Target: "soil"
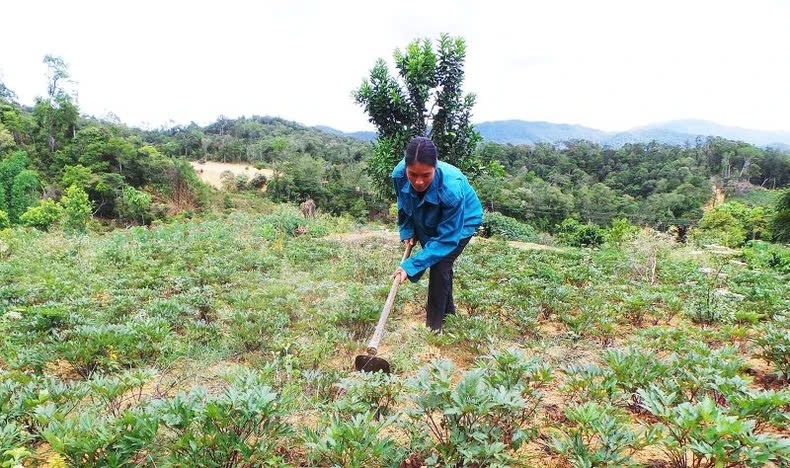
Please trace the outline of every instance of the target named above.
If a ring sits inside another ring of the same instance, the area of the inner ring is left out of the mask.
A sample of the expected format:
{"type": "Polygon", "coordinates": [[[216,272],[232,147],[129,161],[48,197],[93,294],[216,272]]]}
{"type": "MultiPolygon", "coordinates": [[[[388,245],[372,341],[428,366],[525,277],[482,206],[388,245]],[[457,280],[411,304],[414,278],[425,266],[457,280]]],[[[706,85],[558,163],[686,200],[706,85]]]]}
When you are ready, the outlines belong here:
{"type": "Polygon", "coordinates": [[[214,161],[207,161],[203,163],[192,161],[190,163],[199,177],[205,182],[218,189],[222,188],[220,176],[224,171],[230,171],[237,175],[245,174],[251,180],[256,174],[262,174],[269,179],[275,172],[270,169],[257,169],[251,165],[242,163],[226,163],[214,161]]]}

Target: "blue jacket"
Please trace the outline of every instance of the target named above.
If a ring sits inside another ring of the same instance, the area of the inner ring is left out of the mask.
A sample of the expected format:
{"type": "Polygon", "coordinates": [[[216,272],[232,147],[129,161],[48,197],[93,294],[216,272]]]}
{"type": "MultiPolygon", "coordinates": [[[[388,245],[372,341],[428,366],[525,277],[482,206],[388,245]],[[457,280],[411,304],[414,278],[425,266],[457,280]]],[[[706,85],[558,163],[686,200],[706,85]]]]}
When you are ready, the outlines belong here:
{"type": "Polygon", "coordinates": [[[417,282],[425,270],[437,263],[458,247],[460,240],[473,235],[482,222],[482,206],[476,193],[469,183],[465,175],[457,168],[440,160],[437,164],[434,179],[421,200],[407,179],[404,159],[391,172],[397,198],[399,231],[401,240],[417,237],[423,249],[401,263],[401,267],[405,270],[412,282],[417,282]]]}

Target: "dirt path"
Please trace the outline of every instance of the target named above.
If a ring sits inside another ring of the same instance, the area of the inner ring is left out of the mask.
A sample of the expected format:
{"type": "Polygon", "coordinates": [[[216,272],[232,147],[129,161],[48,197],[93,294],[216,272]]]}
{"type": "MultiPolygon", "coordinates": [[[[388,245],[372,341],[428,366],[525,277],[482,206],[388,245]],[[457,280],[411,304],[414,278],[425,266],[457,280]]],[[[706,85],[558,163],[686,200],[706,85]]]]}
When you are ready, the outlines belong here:
{"type": "Polygon", "coordinates": [[[226,163],[214,161],[207,161],[203,164],[196,161],[191,161],[190,163],[199,177],[205,182],[217,188],[222,188],[220,176],[224,171],[230,171],[236,175],[244,174],[250,179],[258,174],[262,174],[269,179],[275,172],[270,169],[257,169],[250,164],[238,163],[226,163]]]}

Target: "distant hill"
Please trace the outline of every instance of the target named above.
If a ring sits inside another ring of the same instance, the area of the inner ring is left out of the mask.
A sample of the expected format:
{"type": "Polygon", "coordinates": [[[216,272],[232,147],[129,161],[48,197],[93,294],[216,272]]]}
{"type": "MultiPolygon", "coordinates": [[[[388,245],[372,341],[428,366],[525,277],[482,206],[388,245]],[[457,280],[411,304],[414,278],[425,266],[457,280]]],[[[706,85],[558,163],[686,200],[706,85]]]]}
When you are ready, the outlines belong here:
{"type": "MultiPolygon", "coordinates": [[[[505,144],[519,144],[556,143],[577,139],[587,140],[606,146],[619,147],[628,143],[643,143],[653,141],[675,145],[694,144],[697,139],[712,136],[717,136],[732,140],[741,141],[764,147],[770,146],[782,150],[790,150],[790,132],[777,132],[757,130],[721,125],[710,121],[688,119],[671,121],[633,128],[622,132],[608,132],[578,125],[553,123],[538,121],[509,120],[484,122],[474,125],[485,140],[505,144]]],[[[355,138],[369,142],[375,138],[375,132],[344,132],[325,126],[317,126],[316,128],[326,132],[355,138]]]]}
{"type": "Polygon", "coordinates": [[[516,120],[484,122],[474,126],[480,132],[484,139],[498,143],[525,144],[532,144],[544,142],[553,143],[575,139],[583,139],[601,143],[608,135],[606,132],[582,126],[566,124],[557,124],[546,122],[531,122],[516,120]]]}
{"type": "Polygon", "coordinates": [[[790,132],[775,132],[749,129],[738,127],[721,125],[714,122],[700,120],[688,119],[686,120],[676,120],[662,123],[654,124],[642,128],[645,129],[657,129],[686,134],[710,136],[720,136],[732,140],[747,142],[759,146],[766,146],[778,143],[790,144],[790,132]]]}
{"type": "Polygon", "coordinates": [[[372,141],[376,136],[376,132],[372,131],[368,131],[346,132],[341,131],[328,126],[314,126],[313,128],[332,134],[336,135],[349,137],[364,141],[372,141]]]}

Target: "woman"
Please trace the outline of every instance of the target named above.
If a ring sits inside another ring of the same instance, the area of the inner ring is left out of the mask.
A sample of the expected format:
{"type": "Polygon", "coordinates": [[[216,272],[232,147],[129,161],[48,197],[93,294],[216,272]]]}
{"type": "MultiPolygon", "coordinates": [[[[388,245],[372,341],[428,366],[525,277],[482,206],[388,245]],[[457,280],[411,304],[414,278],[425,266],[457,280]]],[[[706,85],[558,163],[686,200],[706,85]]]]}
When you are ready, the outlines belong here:
{"type": "Polygon", "coordinates": [[[430,268],[427,308],[427,326],[436,331],[441,330],[446,315],[455,313],[452,291],[453,263],[463,250],[482,221],[482,207],[476,193],[460,170],[449,164],[437,161],[437,149],[432,141],[425,137],[415,137],[407,146],[405,157],[394,169],[392,175],[397,197],[400,238],[403,243],[413,245],[418,239],[423,249],[401,263],[392,276],[402,284],[406,278],[416,283],[426,269],[430,268]]]}

